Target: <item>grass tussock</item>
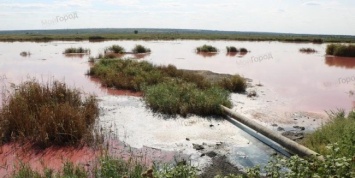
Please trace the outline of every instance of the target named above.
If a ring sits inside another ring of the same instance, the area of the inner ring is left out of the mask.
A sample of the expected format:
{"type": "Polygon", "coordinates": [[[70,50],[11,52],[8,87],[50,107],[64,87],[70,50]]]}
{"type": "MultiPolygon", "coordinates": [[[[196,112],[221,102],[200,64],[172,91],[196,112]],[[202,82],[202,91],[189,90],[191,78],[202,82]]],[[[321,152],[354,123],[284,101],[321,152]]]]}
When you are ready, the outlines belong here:
{"type": "Polygon", "coordinates": [[[141,53],[149,53],[152,51],[150,49],[145,47],[142,45],[136,45],[132,50],[132,52],[136,54],[141,53]]]}
{"type": "Polygon", "coordinates": [[[187,116],[187,114],[192,113],[199,115],[205,116],[212,115],[223,115],[219,105],[224,105],[230,108],[231,104],[229,100],[229,92],[218,87],[213,87],[203,90],[199,89],[195,84],[179,81],[169,81],[145,88],[144,92],[145,96],[144,98],[148,105],[153,111],[161,113],[174,115],[175,114],[179,114],[183,116],[187,116]]]}
{"type": "Polygon", "coordinates": [[[201,53],[214,52],[218,52],[218,49],[217,48],[210,45],[204,45],[196,48],[197,53],[203,52],[201,53]]]}
{"type": "Polygon", "coordinates": [[[316,53],[317,51],[315,49],[311,48],[302,48],[298,51],[305,53],[316,53]]]}
{"type": "Polygon", "coordinates": [[[352,44],[347,45],[339,44],[329,44],[331,45],[327,45],[326,52],[327,55],[341,56],[344,57],[355,57],[355,45],[350,45],[352,44]]]}
{"type": "Polygon", "coordinates": [[[90,49],[85,49],[81,47],[77,48],[74,48],[73,47],[65,49],[64,54],[80,53],[90,54],[90,49]]]}
{"type": "Polygon", "coordinates": [[[121,54],[125,53],[125,49],[122,47],[118,45],[113,45],[105,49],[105,53],[114,53],[121,54]]]}
{"type": "MultiPolygon", "coordinates": [[[[324,155],[329,153],[327,147],[330,144],[337,144],[337,147],[339,147],[338,153],[343,156],[355,156],[355,151],[354,147],[355,143],[355,113],[353,110],[346,118],[344,111],[338,112],[333,112],[329,114],[332,120],[321,127],[321,128],[310,134],[306,136],[302,143],[317,152],[324,155]]],[[[355,169],[355,164],[353,168],[355,169]]]]}
{"type": "Polygon", "coordinates": [[[42,147],[68,145],[76,145],[85,141],[90,141],[94,138],[93,133],[94,125],[99,113],[96,98],[93,96],[83,98],[78,90],[69,88],[63,83],[55,81],[53,83],[41,84],[36,81],[29,81],[21,84],[11,93],[7,97],[3,98],[3,106],[0,111],[0,133],[2,142],[21,141],[30,141],[36,145],[42,147]]]}
{"type": "Polygon", "coordinates": [[[143,91],[145,100],[150,108],[157,112],[168,114],[179,114],[185,116],[188,114],[209,115],[221,115],[219,104],[230,106],[229,97],[229,91],[234,92],[244,92],[246,88],[246,82],[244,78],[238,75],[226,77],[212,81],[204,76],[199,74],[194,71],[180,70],[173,65],[163,66],[155,66],[145,61],[140,61],[129,59],[125,60],[121,59],[102,59],[92,67],[88,73],[90,75],[99,78],[104,86],[136,91],[143,91]]]}
{"type": "Polygon", "coordinates": [[[240,51],[235,47],[233,46],[227,46],[226,48],[228,53],[236,53],[240,51]]]}

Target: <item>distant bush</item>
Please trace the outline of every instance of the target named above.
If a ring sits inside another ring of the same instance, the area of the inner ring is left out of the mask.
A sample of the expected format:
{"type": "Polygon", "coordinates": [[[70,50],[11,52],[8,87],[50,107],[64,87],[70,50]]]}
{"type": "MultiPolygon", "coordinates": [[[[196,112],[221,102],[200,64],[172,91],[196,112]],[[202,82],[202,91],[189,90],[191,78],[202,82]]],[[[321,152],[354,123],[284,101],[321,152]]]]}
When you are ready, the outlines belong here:
{"type": "Polygon", "coordinates": [[[227,46],[226,48],[228,53],[235,53],[240,51],[235,47],[233,46],[227,46]]]}
{"type": "Polygon", "coordinates": [[[326,54],[329,55],[339,56],[348,57],[355,57],[355,45],[351,45],[335,44],[329,44],[331,45],[327,45],[326,54]]]}
{"type": "Polygon", "coordinates": [[[21,56],[26,57],[31,55],[31,53],[29,52],[24,51],[20,53],[21,56]]]}
{"type": "Polygon", "coordinates": [[[105,49],[105,53],[117,53],[121,54],[125,52],[125,49],[122,47],[118,45],[113,45],[105,49]]]}
{"type": "Polygon", "coordinates": [[[195,50],[199,53],[200,52],[218,52],[217,48],[210,45],[204,45],[200,47],[195,48],[197,49],[195,50]]]}
{"type": "Polygon", "coordinates": [[[313,39],[312,42],[318,44],[319,44],[323,43],[323,39],[313,39]]]}
{"type": "Polygon", "coordinates": [[[309,48],[302,48],[298,51],[305,53],[316,53],[317,51],[315,49],[309,48]]]}
{"type": "Polygon", "coordinates": [[[98,115],[98,109],[97,102],[94,96],[90,96],[83,99],[79,91],[74,89],[70,89],[63,83],[56,81],[46,84],[41,84],[35,81],[30,81],[23,83],[16,87],[13,93],[4,99],[3,106],[0,110],[0,134],[2,142],[18,141],[30,141],[37,145],[45,147],[53,145],[75,145],[81,143],[81,141],[88,141],[93,139],[93,128],[98,115]]]}
{"type": "Polygon", "coordinates": [[[249,51],[245,48],[240,48],[240,52],[243,53],[247,53],[249,51]]]}
{"type": "Polygon", "coordinates": [[[72,48],[74,47],[65,49],[64,53],[66,54],[77,53],[90,53],[90,49],[85,49],[81,47],[77,48],[72,48]]]}
{"type": "Polygon", "coordinates": [[[150,49],[145,47],[142,45],[136,45],[132,50],[133,53],[148,53],[152,51],[150,49]]]}

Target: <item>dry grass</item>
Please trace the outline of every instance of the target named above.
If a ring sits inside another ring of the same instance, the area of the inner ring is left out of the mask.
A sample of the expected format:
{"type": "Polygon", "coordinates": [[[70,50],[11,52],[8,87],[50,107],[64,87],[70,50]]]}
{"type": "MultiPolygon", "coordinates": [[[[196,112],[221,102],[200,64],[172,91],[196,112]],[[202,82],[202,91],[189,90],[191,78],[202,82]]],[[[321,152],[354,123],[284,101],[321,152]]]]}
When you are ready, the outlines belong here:
{"type": "Polygon", "coordinates": [[[34,80],[32,81],[24,82],[15,88],[13,92],[7,95],[3,100],[3,106],[0,111],[0,133],[2,142],[21,141],[30,141],[41,147],[68,145],[76,145],[85,141],[91,141],[94,137],[94,125],[99,113],[96,97],[92,96],[83,98],[79,91],[75,89],[70,89],[63,83],[56,81],[51,83],[41,84],[34,80]]]}

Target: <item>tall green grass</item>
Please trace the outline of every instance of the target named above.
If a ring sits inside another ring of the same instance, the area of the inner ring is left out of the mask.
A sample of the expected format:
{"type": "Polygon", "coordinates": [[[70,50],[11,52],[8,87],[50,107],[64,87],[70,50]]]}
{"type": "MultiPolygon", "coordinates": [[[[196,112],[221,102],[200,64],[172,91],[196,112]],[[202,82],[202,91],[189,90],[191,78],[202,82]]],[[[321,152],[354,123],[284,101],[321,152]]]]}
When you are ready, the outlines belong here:
{"type": "Polygon", "coordinates": [[[64,54],[79,53],[90,53],[90,49],[85,49],[81,47],[77,48],[74,48],[73,47],[65,49],[64,54]]]}
{"type": "Polygon", "coordinates": [[[218,49],[217,48],[210,45],[202,45],[204,46],[197,47],[196,50],[198,53],[203,52],[218,52],[218,49]]]}
{"type": "Polygon", "coordinates": [[[352,44],[347,45],[339,44],[329,44],[331,45],[327,45],[326,52],[327,55],[341,56],[344,57],[355,57],[355,45],[350,45],[352,44]]]}
{"type": "Polygon", "coordinates": [[[114,87],[118,89],[126,89],[136,91],[143,91],[145,100],[152,110],[158,112],[168,114],[179,114],[185,116],[188,114],[209,115],[221,115],[219,104],[231,106],[229,99],[229,92],[244,92],[246,88],[246,80],[242,77],[238,75],[223,77],[214,80],[208,79],[194,71],[180,70],[173,65],[163,66],[155,66],[145,61],[140,61],[129,59],[102,59],[89,70],[88,74],[99,78],[104,86],[110,87],[114,87]]]}
{"type": "Polygon", "coordinates": [[[116,53],[121,54],[125,53],[125,49],[122,47],[118,45],[113,45],[105,49],[105,53],[116,53]]]}
{"type": "Polygon", "coordinates": [[[338,144],[339,149],[339,153],[343,156],[351,156],[355,157],[355,112],[351,112],[346,118],[344,111],[340,112],[332,112],[330,115],[331,121],[322,126],[321,128],[310,134],[305,137],[303,143],[310,148],[321,154],[327,154],[327,145],[332,144],[338,144]]]}
{"type": "Polygon", "coordinates": [[[77,145],[84,141],[88,142],[94,139],[93,131],[95,122],[98,116],[98,111],[97,101],[94,96],[83,97],[79,90],[69,88],[63,83],[56,81],[50,83],[42,84],[34,80],[32,81],[24,82],[16,87],[12,93],[8,94],[3,100],[2,108],[0,110],[0,134],[2,142],[21,141],[29,141],[41,147],[46,147],[54,145],[60,146],[63,145],[77,145]]]}
{"type": "Polygon", "coordinates": [[[136,45],[132,50],[133,53],[149,53],[152,51],[150,49],[145,47],[142,45],[136,45]]]}

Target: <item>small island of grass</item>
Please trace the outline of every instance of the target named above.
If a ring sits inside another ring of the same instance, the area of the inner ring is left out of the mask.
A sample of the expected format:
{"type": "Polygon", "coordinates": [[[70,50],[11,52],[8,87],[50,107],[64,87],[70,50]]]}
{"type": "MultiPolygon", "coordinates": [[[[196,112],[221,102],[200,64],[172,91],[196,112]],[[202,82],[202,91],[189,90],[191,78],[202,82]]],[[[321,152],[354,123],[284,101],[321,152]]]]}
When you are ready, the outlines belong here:
{"type": "Polygon", "coordinates": [[[301,48],[299,51],[303,53],[316,53],[318,52],[314,49],[310,48],[301,48]]]}
{"type": "Polygon", "coordinates": [[[77,48],[72,47],[70,48],[65,49],[64,54],[90,54],[90,49],[85,49],[81,47],[77,48]]]}
{"type": "Polygon", "coordinates": [[[150,49],[145,47],[142,45],[137,45],[132,49],[132,53],[136,54],[143,53],[149,53],[152,51],[150,49]]]}
{"type": "Polygon", "coordinates": [[[214,53],[218,52],[218,49],[217,48],[210,45],[202,45],[204,46],[197,47],[196,50],[197,53],[214,53]]]}
{"type": "Polygon", "coordinates": [[[355,57],[355,45],[350,45],[352,44],[347,45],[341,44],[329,44],[331,45],[327,45],[326,52],[327,55],[331,55],[345,57],[355,57]]]}

